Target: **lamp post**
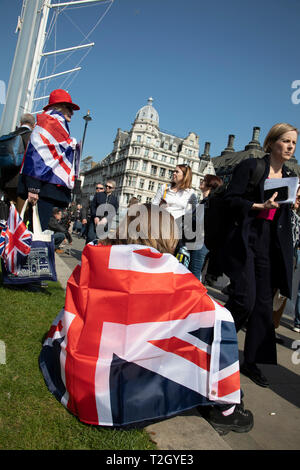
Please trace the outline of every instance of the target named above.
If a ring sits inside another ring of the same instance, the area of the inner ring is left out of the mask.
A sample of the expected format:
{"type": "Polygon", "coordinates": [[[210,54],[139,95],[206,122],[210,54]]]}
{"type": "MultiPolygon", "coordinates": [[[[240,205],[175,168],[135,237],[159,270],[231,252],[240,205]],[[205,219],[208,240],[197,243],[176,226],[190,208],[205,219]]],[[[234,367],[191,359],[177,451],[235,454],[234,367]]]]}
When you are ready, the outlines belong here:
{"type": "Polygon", "coordinates": [[[87,113],[83,118],[85,121],[84,131],[82,141],[81,152],[83,155],[83,149],[86,133],[88,122],[92,120],[91,116],[90,115],[90,111],[89,109],[87,113]]]}
{"type": "MultiPolygon", "coordinates": [[[[91,116],[90,115],[90,111],[89,109],[87,113],[84,117],[83,115],[83,118],[85,121],[84,131],[81,146],[81,158],[83,154],[83,149],[86,133],[88,122],[92,120],[91,116]]],[[[75,192],[74,196],[76,196],[77,191],[78,192],[80,196],[81,192],[81,188],[80,190],[81,183],[80,179],[76,179],[75,184],[75,192]],[[78,185],[78,181],[79,183],[79,188],[78,185]]]]}

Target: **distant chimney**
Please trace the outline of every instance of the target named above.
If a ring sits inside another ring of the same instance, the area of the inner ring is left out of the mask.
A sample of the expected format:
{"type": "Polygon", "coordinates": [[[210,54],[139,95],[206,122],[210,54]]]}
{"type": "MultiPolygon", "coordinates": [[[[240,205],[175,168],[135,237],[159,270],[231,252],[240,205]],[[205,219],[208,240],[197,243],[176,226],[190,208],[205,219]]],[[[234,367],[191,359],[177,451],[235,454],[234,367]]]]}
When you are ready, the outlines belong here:
{"type": "Polygon", "coordinates": [[[211,143],[209,142],[205,142],[204,152],[201,156],[200,158],[209,160],[210,158],[210,153],[209,155],[210,150],[210,147],[211,143]]]}
{"type": "Polygon", "coordinates": [[[235,151],[233,147],[234,139],[235,139],[235,135],[229,135],[228,138],[228,142],[227,146],[221,154],[222,155],[233,152],[235,151]]]}
{"type": "Polygon", "coordinates": [[[249,143],[249,144],[245,146],[245,150],[256,148],[257,149],[261,149],[261,146],[259,140],[260,131],[260,127],[253,127],[253,130],[252,139],[249,143]]]}

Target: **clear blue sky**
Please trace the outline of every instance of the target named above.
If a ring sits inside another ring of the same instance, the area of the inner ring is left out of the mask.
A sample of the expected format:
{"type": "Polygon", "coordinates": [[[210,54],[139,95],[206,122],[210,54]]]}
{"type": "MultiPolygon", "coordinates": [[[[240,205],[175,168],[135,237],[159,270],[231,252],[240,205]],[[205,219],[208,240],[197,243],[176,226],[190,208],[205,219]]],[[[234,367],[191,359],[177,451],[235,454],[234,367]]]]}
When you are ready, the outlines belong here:
{"type": "MultiPolygon", "coordinates": [[[[97,43],[81,64],[82,69],[67,88],[81,108],[74,116],[70,125],[72,136],[81,140],[84,126],[83,116],[89,108],[93,119],[89,124],[85,143],[84,156],[92,155],[95,161],[99,161],[112,150],[117,128],[129,130],[139,108],[146,104],[148,97],[152,96],[159,115],[161,128],[182,137],[193,131],[200,136],[200,153],[203,152],[205,140],[211,142],[211,156],[217,156],[226,146],[229,133],[236,135],[234,148],[241,151],[251,139],[253,126],[261,126],[261,143],[273,123],[286,121],[300,128],[300,106],[292,103],[292,82],[300,79],[300,30],[299,26],[300,10],[299,0],[168,0],[115,0],[107,14],[88,40],[97,43]]],[[[68,47],[80,43],[108,6],[100,4],[83,8],[68,9],[59,15],[57,25],[56,48],[68,47]]],[[[22,0],[1,0],[0,9],[1,70],[0,79],[8,83],[17,37],[15,30],[22,4],[22,0]]],[[[60,71],[76,66],[83,52],[75,54],[59,68],[60,71]]],[[[50,82],[47,92],[66,85],[61,77],[50,82]]],[[[53,50],[55,38],[53,33],[45,47],[46,51],[53,50]]],[[[53,66],[49,62],[41,75],[49,75],[53,66]]],[[[0,103],[0,115],[4,108],[0,103]]],[[[65,57],[59,56],[57,63],[65,57]]],[[[296,157],[300,154],[297,148],[296,157]]]]}

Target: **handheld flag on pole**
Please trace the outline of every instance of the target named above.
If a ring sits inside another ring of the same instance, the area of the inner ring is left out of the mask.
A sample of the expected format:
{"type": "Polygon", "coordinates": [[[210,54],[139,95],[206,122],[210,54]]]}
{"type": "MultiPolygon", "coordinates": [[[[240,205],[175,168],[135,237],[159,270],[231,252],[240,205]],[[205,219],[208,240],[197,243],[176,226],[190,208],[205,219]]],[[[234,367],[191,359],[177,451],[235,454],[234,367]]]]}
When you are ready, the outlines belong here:
{"type": "Polygon", "coordinates": [[[18,270],[26,261],[26,259],[30,252],[32,240],[32,232],[29,231],[23,221],[13,204],[10,205],[9,216],[7,222],[7,228],[0,233],[5,236],[3,252],[2,255],[7,271],[15,275],[18,275],[18,270]]]}

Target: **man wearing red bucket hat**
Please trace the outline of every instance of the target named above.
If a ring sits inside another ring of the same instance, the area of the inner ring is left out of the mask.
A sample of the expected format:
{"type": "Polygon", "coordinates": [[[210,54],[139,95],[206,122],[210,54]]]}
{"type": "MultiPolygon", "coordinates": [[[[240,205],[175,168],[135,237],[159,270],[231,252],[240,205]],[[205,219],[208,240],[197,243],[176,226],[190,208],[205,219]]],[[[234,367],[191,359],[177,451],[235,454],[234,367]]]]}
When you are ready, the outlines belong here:
{"type": "Polygon", "coordinates": [[[42,230],[46,230],[54,207],[66,208],[71,200],[71,191],[74,187],[78,149],[76,140],[70,136],[68,124],[71,120],[74,111],[80,109],[78,105],[72,102],[70,94],[62,89],[55,89],[50,94],[48,104],[43,108],[45,112],[37,115],[37,123],[33,131],[26,151],[21,169],[18,187],[19,202],[18,209],[20,211],[26,198],[32,204],[37,204],[42,230]]]}

